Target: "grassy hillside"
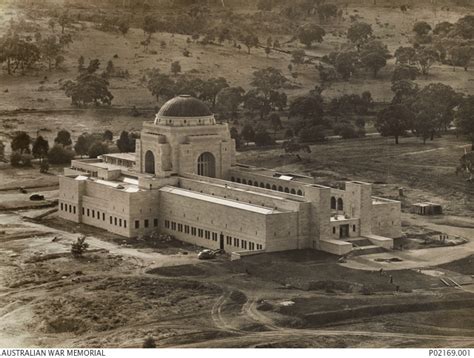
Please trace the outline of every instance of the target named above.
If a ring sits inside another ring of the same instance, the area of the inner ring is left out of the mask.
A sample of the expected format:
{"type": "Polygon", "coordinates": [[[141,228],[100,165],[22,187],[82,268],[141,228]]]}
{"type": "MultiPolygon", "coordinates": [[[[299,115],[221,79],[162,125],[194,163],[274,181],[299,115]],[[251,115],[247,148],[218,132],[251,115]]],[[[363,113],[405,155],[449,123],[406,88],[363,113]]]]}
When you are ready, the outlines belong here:
{"type": "MultiPolygon", "coordinates": [[[[309,63],[293,66],[293,78],[288,68],[292,56],[287,53],[272,51],[267,58],[263,48],[253,48],[249,55],[244,47],[240,50],[236,49],[231,42],[226,41],[222,45],[216,44],[202,45],[186,35],[163,33],[154,34],[147,54],[139,43],[145,38],[141,29],[131,28],[127,34],[99,31],[92,22],[80,21],[65,31],[72,33],[74,42],[67,48],[63,70],[48,71],[44,68],[38,68],[23,75],[8,76],[3,70],[0,75],[1,110],[13,110],[19,108],[68,108],[70,104],[60,87],[65,80],[77,77],[77,58],[82,55],[86,60],[98,57],[104,70],[107,61],[113,60],[115,66],[130,72],[130,79],[112,79],[110,89],[114,96],[113,106],[155,107],[157,103],[140,80],[147,69],[158,68],[165,73],[169,73],[171,62],[180,60],[183,72],[195,77],[204,78],[224,76],[230,84],[248,89],[252,74],[255,70],[270,66],[280,69],[291,81],[287,94],[290,99],[309,90],[320,82],[318,72],[315,67],[319,60],[313,60],[309,63]],[[190,57],[183,56],[184,48],[190,51],[190,57]]],[[[351,23],[349,16],[356,15],[359,20],[372,24],[376,38],[384,42],[392,53],[399,46],[408,44],[412,35],[411,29],[415,21],[425,20],[433,25],[442,21],[454,22],[466,13],[464,8],[436,9],[425,7],[417,7],[405,14],[395,7],[349,6],[344,12],[344,19],[324,26],[327,33],[323,42],[305,51],[309,55],[320,57],[338,48],[345,42],[345,31],[351,23]]],[[[359,93],[369,89],[376,101],[389,101],[392,96],[390,78],[394,63],[393,58],[381,72],[376,80],[362,69],[348,81],[340,80],[330,85],[323,94],[329,98],[346,93],[359,93]]],[[[460,91],[469,92],[473,89],[473,71],[465,72],[458,69],[455,73],[449,66],[435,65],[428,77],[420,77],[418,83],[422,86],[432,82],[443,82],[460,91]]],[[[10,19],[18,19],[23,11],[6,6],[0,13],[0,34],[4,33],[10,19]]],[[[287,52],[304,46],[295,41],[290,41],[293,34],[273,35],[282,43],[282,50],[287,52]]],[[[52,32],[47,24],[49,17],[31,20],[40,27],[42,35],[46,36],[52,32]]],[[[268,33],[258,33],[261,43],[265,43],[268,33]]]]}

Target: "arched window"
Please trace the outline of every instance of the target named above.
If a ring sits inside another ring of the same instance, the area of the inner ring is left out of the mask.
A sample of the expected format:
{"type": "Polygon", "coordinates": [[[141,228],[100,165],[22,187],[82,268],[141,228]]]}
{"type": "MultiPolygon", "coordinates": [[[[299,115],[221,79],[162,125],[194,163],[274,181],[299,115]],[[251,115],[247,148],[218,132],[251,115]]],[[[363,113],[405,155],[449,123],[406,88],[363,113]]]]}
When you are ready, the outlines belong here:
{"type": "Polygon", "coordinates": [[[337,203],[337,209],[339,210],[343,210],[343,202],[342,198],[338,198],[337,203]]]}
{"type": "Polygon", "coordinates": [[[205,152],[199,156],[197,163],[197,171],[198,175],[210,177],[215,177],[215,160],[214,155],[208,152],[205,152]]]}
{"type": "Polygon", "coordinates": [[[277,189],[276,185],[272,185],[272,188],[271,189],[275,191],[277,190],[277,189]]]}
{"type": "Polygon", "coordinates": [[[249,180],[247,184],[251,186],[253,185],[253,184],[252,180],[249,180]]]}
{"type": "Polygon", "coordinates": [[[331,197],[331,209],[336,210],[337,206],[336,208],[336,199],[335,197],[331,197]]]}
{"type": "Polygon", "coordinates": [[[297,191],[297,195],[298,195],[302,196],[303,194],[301,190],[299,190],[297,191]]]}
{"type": "Polygon", "coordinates": [[[155,174],[155,158],[153,152],[149,150],[145,154],[145,172],[151,174],[155,174]]]}
{"type": "Polygon", "coordinates": [[[235,179],[232,175],[231,180],[231,182],[235,182],[235,179]]]}
{"type": "Polygon", "coordinates": [[[285,187],[284,191],[286,192],[284,193],[289,193],[289,188],[287,187],[285,187]]]}
{"type": "Polygon", "coordinates": [[[266,188],[265,187],[264,183],[260,183],[260,187],[262,188],[266,188]]]}
{"type": "Polygon", "coordinates": [[[266,189],[271,189],[271,188],[270,184],[266,184],[266,189]]]}
{"type": "Polygon", "coordinates": [[[247,180],[246,179],[242,179],[242,184],[246,184],[245,185],[247,184],[247,180]]]}
{"type": "Polygon", "coordinates": [[[278,191],[283,192],[283,188],[284,187],[280,186],[278,187],[278,191]]]}
{"type": "Polygon", "coordinates": [[[255,181],[254,184],[255,187],[259,187],[259,185],[257,181],[255,181]]]}
{"type": "Polygon", "coordinates": [[[295,189],[291,189],[290,192],[292,194],[296,194],[296,193],[295,189]]]}
{"type": "Polygon", "coordinates": [[[239,178],[237,178],[236,181],[237,183],[241,183],[241,179],[239,178]]]}

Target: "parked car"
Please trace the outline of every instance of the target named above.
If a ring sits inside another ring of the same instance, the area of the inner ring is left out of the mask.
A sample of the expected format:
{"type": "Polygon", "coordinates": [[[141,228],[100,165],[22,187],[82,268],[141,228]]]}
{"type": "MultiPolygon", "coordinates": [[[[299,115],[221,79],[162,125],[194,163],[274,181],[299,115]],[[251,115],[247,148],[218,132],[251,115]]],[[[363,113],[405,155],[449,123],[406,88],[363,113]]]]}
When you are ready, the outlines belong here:
{"type": "Polygon", "coordinates": [[[216,255],[214,251],[213,250],[205,249],[198,253],[198,259],[203,260],[212,259],[216,257],[216,255]]]}
{"type": "Polygon", "coordinates": [[[38,194],[34,194],[30,196],[29,199],[33,201],[40,201],[45,199],[43,195],[38,194]]]}

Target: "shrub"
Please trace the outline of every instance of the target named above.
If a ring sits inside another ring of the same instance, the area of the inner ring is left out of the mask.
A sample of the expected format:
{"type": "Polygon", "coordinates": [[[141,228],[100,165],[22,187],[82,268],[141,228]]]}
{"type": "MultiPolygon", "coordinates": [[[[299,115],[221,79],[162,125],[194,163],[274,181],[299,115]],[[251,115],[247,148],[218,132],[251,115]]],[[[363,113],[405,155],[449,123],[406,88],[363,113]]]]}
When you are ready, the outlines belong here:
{"type": "Polygon", "coordinates": [[[56,144],[49,150],[48,155],[48,159],[49,163],[54,164],[66,164],[70,162],[74,157],[74,152],[66,147],[62,145],[58,144],[56,144]]]}
{"type": "Polygon", "coordinates": [[[30,167],[32,158],[31,155],[27,154],[22,154],[17,151],[13,151],[10,157],[10,162],[13,167],[30,167]]]}
{"type": "Polygon", "coordinates": [[[153,337],[147,337],[144,341],[142,347],[145,348],[156,348],[156,343],[153,337]]]}
{"type": "Polygon", "coordinates": [[[76,242],[72,243],[71,248],[71,253],[75,258],[82,257],[82,256],[89,246],[89,244],[85,242],[86,237],[84,236],[80,236],[82,237],[77,238],[76,242]]]}
{"type": "Polygon", "coordinates": [[[347,122],[342,122],[344,123],[338,123],[340,124],[334,126],[334,130],[335,134],[339,135],[343,138],[346,139],[353,138],[357,138],[358,134],[356,129],[352,124],[347,122]]]}

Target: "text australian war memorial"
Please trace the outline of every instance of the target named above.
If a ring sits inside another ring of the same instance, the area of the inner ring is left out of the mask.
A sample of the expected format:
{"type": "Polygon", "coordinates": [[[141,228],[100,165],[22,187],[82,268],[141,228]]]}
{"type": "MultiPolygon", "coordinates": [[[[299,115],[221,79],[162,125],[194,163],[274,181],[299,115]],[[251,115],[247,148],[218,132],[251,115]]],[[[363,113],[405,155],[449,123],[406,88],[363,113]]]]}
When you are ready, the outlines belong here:
{"type": "Polygon", "coordinates": [[[354,181],[345,182],[342,189],[317,185],[312,177],[238,164],[235,158],[235,145],[226,123],[217,123],[213,114],[204,102],[183,94],[163,104],[153,121],[145,122],[134,153],[105,154],[96,159],[73,160],[60,178],[59,211],[61,218],[93,226],[127,237],[134,237],[157,231],[171,235],[180,240],[207,248],[222,249],[230,253],[254,251],[277,251],[312,248],[340,255],[348,253],[357,247],[352,244],[358,240],[370,241],[371,245],[388,249],[393,248],[393,238],[401,236],[401,202],[372,196],[371,184],[354,181]]]}

